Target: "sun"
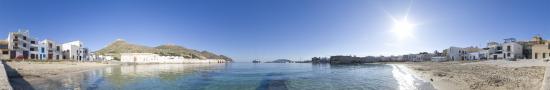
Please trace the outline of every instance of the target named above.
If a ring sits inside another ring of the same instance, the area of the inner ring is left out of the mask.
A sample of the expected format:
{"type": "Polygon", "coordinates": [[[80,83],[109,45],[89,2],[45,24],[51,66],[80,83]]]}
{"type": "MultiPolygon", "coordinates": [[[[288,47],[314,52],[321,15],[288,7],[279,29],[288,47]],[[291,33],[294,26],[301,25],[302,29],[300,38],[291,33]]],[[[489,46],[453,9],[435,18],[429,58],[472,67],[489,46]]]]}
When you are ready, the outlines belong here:
{"type": "Polygon", "coordinates": [[[395,21],[392,29],[391,32],[395,33],[398,37],[403,38],[409,38],[414,36],[414,30],[416,25],[409,22],[407,21],[409,20],[404,20],[400,21],[395,21]]]}
{"type": "Polygon", "coordinates": [[[412,0],[411,0],[403,18],[397,18],[390,14],[388,14],[392,20],[393,22],[393,26],[391,30],[390,31],[394,33],[399,39],[399,40],[413,38],[414,36],[415,29],[417,25],[413,23],[409,22],[409,15],[412,5],[412,0]]]}

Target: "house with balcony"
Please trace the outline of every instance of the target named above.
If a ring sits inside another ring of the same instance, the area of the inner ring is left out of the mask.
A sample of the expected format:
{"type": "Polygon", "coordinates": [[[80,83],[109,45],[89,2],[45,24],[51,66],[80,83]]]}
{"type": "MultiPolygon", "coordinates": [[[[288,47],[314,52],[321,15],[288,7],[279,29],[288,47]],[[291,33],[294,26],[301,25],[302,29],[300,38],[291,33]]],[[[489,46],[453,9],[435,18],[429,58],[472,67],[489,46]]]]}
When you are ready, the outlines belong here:
{"type": "Polygon", "coordinates": [[[38,55],[37,56],[38,52],[37,51],[38,45],[33,45],[31,44],[36,44],[36,39],[32,37],[29,36],[29,33],[27,29],[27,31],[23,31],[19,30],[18,32],[10,32],[7,39],[9,52],[8,52],[10,55],[10,59],[36,59],[38,55]]]}

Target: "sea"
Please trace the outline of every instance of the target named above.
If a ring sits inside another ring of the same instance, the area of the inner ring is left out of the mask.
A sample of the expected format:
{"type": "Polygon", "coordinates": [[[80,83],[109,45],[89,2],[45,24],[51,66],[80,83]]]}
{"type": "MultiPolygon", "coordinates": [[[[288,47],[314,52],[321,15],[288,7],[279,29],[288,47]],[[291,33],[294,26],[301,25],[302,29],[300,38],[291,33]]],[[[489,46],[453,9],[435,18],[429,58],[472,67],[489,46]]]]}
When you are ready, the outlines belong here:
{"type": "Polygon", "coordinates": [[[106,67],[82,72],[70,73],[55,77],[52,77],[41,83],[30,83],[31,87],[38,90],[136,90],[435,90],[429,81],[423,80],[412,73],[412,70],[403,65],[395,64],[354,64],[340,65],[322,64],[300,63],[227,63],[225,64],[161,64],[139,65],[126,65],[106,67]]]}

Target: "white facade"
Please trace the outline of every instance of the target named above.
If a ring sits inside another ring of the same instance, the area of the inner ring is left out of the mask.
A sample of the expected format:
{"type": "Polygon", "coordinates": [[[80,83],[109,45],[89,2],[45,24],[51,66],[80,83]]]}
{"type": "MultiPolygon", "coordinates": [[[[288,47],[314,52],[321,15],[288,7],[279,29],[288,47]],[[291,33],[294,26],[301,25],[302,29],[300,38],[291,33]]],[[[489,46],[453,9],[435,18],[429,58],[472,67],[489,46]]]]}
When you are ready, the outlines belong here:
{"type": "Polygon", "coordinates": [[[518,59],[519,58],[523,58],[523,46],[515,42],[507,42],[502,45],[503,47],[503,51],[502,49],[503,54],[503,58],[508,59],[514,58],[518,59]]]}
{"type": "Polygon", "coordinates": [[[490,55],[489,52],[489,50],[485,48],[484,49],[479,51],[479,53],[480,57],[479,55],[480,60],[487,60],[490,55]]]}
{"type": "Polygon", "coordinates": [[[442,56],[435,56],[437,57],[433,57],[432,56],[431,61],[438,62],[447,61],[447,58],[442,56]]]}
{"type": "Polygon", "coordinates": [[[89,54],[87,59],[90,61],[107,61],[115,59],[111,56],[103,55],[98,55],[94,53],[91,53],[89,54]]]}
{"type": "Polygon", "coordinates": [[[121,53],[121,62],[136,63],[223,63],[226,61],[222,59],[206,59],[202,60],[198,59],[187,59],[183,57],[179,56],[160,56],[156,54],[148,53],[121,53]]]}
{"type": "Polygon", "coordinates": [[[448,55],[447,58],[448,59],[452,61],[463,60],[465,59],[465,55],[466,53],[462,48],[456,47],[450,47],[447,52],[448,55]]]}
{"type": "Polygon", "coordinates": [[[40,42],[41,46],[39,49],[40,55],[38,56],[42,59],[40,60],[60,60],[62,56],[61,47],[62,46],[60,46],[53,41],[49,40],[45,39],[47,40],[43,40],[40,42]]]}
{"type": "MultiPolygon", "coordinates": [[[[31,42],[36,42],[34,38],[29,36],[29,32],[27,31],[20,31],[16,32],[10,32],[7,39],[9,52],[10,55],[10,59],[35,59],[33,58],[29,58],[32,57],[30,56],[35,57],[35,55],[31,55],[31,42]]],[[[32,52],[35,53],[37,52],[32,52]]]]}
{"type": "Polygon", "coordinates": [[[500,43],[494,42],[489,42],[487,45],[487,49],[486,49],[488,53],[488,55],[487,59],[494,60],[501,59],[505,58],[503,56],[503,52],[502,45],[500,43]]]}
{"type": "Polygon", "coordinates": [[[73,41],[68,43],[62,44],[63,54],[63,59],[74,60],[81,61],[88,60],[87,58],[88,52],[87,48],[83,48],[83,43],[79,41],[73,41]]]}
{"type": "Polygon", "coordinates": [[[466,60],[480,60],[482,56],[483,58],[483,55],[479,52],[474,52],[472,53],[468,53],[466,56],[466,60]]]}

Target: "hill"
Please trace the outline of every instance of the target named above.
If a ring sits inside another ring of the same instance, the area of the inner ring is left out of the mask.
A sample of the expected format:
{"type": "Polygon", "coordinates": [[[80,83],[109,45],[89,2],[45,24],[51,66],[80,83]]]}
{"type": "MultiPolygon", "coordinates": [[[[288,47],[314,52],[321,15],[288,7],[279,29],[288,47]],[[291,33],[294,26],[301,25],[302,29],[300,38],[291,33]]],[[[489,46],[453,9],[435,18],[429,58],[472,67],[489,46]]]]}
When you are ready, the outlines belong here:
{"type": "Polygon", "coordinates": [[[265,62],[268,63],[291,63],[294,61],[287,59],[279,59],[269,62],[265,62]]]}
{"type": "Polygon", "coordinates": [[[111,55],[115,57],[115,59],[120,59],[120,53],[151,53],[158,54],[162,56],[181,56],[186,58],[205,59],[223,59],[227,61],[232,61],[232,59],[228,57],[223,55],[219,55],[206,51],[200,51],[192,49],[189,49],[181,46],[175,45],[162,45],[155,47],[150,47],[141,45],[131,44],[123,40],[120,39],[115,41],[106,47],[102,49],[95,52],[96,54],[101,55],[111,55]]]}

